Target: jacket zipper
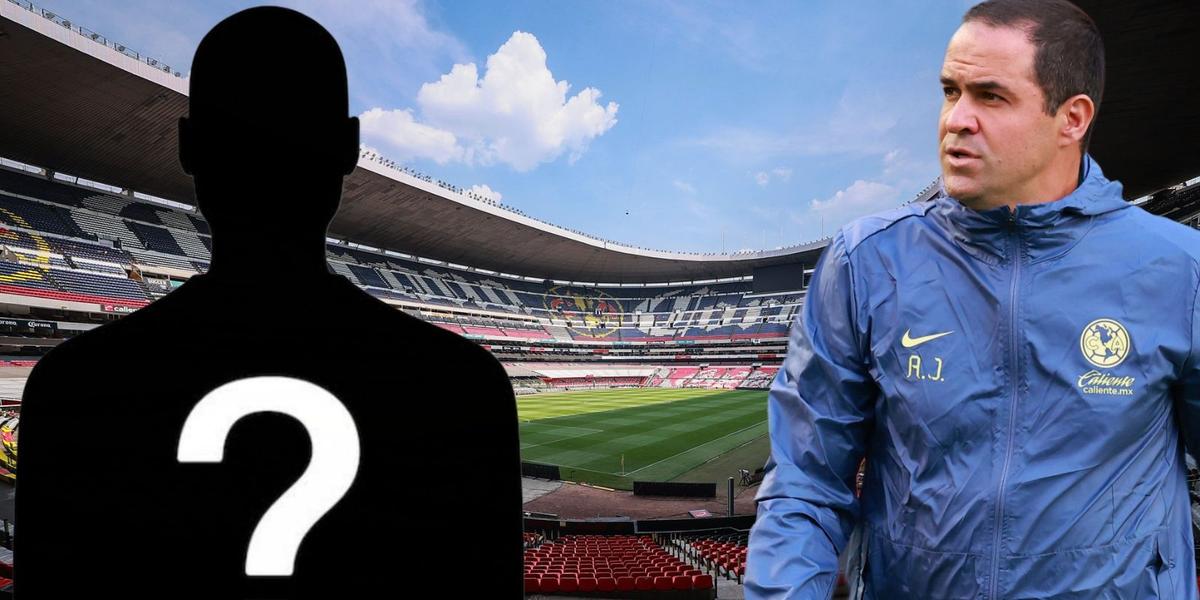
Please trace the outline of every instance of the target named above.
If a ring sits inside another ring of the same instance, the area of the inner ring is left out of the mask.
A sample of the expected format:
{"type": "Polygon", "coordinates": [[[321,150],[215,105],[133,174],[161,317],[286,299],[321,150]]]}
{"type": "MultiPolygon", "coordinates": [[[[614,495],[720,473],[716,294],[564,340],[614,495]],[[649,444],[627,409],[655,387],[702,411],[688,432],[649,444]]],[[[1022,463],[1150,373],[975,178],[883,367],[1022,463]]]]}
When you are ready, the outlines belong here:
{"type": "Polygon", "coordinates": [[[1021,253],[1021,230],[1014,212],[1009,217],[1014,229],[1012,249],[1013,265],[1013,275],[1010,287],[1010,375],[1012,386],[1007,444],[1004,463],[998,487],[995,515],[992,567],[991,590],[990,596],[993,600],[997,598],[1000,548],[1006,484],[1010,466],[1015,434],[1017,407],[1019,396],[1019,364],[1017,318],[1018,294],[1022,258],[1021,253]]]}

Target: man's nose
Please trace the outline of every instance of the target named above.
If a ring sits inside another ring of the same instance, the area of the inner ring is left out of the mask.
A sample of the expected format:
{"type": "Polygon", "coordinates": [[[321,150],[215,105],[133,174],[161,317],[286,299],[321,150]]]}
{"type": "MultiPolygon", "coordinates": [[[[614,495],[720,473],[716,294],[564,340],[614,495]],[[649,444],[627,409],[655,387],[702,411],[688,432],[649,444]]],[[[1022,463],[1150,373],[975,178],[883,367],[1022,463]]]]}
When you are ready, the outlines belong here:
{"type": "Polygon", "coordinates": [[[947,108],[944,118],[947,132],[954,133],[977,133],[979,124],[974,104],[966,97],[962,97],[947,108]]]}

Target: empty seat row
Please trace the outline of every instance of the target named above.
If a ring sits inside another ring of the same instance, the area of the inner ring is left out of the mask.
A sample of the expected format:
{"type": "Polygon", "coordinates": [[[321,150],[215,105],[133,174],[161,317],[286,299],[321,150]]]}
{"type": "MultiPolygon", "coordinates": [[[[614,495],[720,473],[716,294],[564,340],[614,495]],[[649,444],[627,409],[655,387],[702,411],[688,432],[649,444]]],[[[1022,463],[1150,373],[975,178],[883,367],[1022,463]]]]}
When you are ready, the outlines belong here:
{"type": "Polygon", "coordinates": [[[573,577],[525,576],[525,593],[583,592],[640,591],[697,590],[713,589],[713,581],[711,575],[703,574],[690,576],[662,576],[654,577],[644,576],[634,577],[630,576],[616,577],[573,577]]]}

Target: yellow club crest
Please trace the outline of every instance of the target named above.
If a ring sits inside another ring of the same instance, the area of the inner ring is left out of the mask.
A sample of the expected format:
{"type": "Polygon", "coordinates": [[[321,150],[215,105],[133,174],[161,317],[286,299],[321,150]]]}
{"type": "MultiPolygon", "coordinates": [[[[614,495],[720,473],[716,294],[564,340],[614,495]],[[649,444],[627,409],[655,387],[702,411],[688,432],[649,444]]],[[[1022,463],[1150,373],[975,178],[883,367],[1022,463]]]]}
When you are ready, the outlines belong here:
{"type": "Polygon", "coordinates": [[[1085,359],[1093,365],[1099,368],[1111,368],[1120,364],[1126,357],[1131,349],[1131,340],[1126,328],[1114,319],[1102,318],[1093,321],[1084,328],[1080,340],[1080,348],[1085,359]]]}

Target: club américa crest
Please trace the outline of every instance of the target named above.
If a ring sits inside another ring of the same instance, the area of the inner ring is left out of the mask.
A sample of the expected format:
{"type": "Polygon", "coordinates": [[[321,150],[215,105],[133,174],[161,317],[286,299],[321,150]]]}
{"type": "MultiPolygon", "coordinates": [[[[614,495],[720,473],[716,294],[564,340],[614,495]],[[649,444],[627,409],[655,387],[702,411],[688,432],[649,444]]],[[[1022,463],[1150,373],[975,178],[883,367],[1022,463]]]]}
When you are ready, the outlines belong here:
{"type": "Polygon", "coordinates": [[[1132,340],[1129,332],[1123,324],[1111,318],[1102,318],[1094,320],[1084,327],[1079,340],[1079,347],[1084,359],[1094,368],[1080,375],[1076,386],[1085,393],[1124,396],[1133,396],[1135,380],[1133,376],[1112,369],[1121,365],[1132,351],[1132,340]]]}
{"type": "Polygon", "coordinates": [[[563,286],[552,287],[543,297],[544,307],[549,311],[568,321],[567,329],[577,334],[597,338],[603,338],[615,335],[620,324],[620,314],[624,311],[619,301],[610,295],[598,290],[590,290],[586,293],[579,290],[563,286]]]}

